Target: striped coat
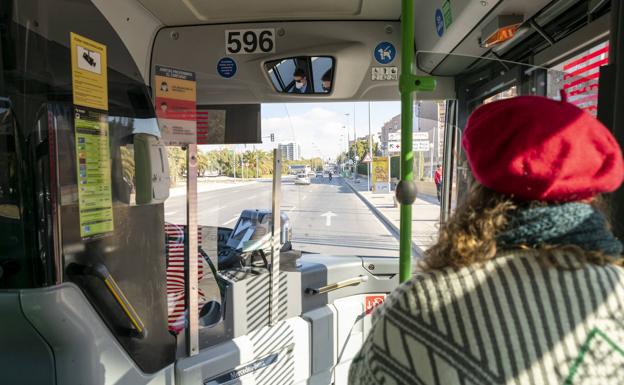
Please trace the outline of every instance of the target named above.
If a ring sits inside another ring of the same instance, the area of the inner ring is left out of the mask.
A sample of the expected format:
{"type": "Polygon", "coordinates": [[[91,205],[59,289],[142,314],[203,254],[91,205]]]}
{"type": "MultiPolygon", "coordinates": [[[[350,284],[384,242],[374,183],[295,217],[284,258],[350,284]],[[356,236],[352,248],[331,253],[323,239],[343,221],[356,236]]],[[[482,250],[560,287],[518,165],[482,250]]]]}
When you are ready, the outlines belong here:
{"type": "Polygon", "coordinates": [[[624,384],[624,270],[614,266],[580,265],[572,255],[558,254],[557,258],[565,268],[543,265],[530,250],[506,253],[480,266],[455,270],[447,269],[420,274],[399,287],[374,314],[374,326],[359,354],[355,357],[351,368],[349,382],[354,385],[435,384],[447,385],[496,384],[624,384]]]}

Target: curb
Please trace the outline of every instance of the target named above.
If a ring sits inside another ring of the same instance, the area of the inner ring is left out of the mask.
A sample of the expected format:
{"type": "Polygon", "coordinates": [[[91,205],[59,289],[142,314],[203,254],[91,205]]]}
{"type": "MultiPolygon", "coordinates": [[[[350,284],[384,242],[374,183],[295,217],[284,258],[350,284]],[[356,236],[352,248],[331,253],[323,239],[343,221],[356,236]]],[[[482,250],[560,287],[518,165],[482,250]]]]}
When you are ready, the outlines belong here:
{"type": "MultiPolygon", "coordinates": [[[[347,179],[343,178],[345,183],[375,215],[392,233],[395,238],[400,242],[400,229],[391,221],[374,205],[363,196],[347,179]]],[[[412,252],[416,258],[421,258],[424,252],[419,246],[412,241],[412,252]]]]}

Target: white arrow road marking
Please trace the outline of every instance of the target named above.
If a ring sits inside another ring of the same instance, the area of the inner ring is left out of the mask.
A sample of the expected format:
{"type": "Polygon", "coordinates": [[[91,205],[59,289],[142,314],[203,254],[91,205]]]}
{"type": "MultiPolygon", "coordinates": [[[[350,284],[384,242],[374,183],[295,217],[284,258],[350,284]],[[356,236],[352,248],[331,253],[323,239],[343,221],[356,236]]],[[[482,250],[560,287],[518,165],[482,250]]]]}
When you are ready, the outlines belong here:
{"type": "Polygon", "coordinates": [[[330,211],[327,212],[321,215],[321,216],[326,218],[326,226],[331,226],[331,218],[338,215],[330,211]]]}

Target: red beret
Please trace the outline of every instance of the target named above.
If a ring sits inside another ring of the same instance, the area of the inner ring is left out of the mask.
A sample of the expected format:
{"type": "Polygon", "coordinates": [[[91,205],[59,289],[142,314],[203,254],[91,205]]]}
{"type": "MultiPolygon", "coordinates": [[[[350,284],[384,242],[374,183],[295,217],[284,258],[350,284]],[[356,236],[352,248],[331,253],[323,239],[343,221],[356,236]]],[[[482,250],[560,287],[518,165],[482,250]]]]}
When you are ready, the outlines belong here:
{"type": "Polygon", "coordinates": [[[590,114],[569,103],[535,96],[520,96],[483,105],[473,112],[469,118],[463,135],[462,144],[474,176],[478,182],[497,192],[526,200],[555,201],[572,201],[586,199],[601,193],[612,192],[624,182],[624,164],[620,147],[610,131],[590,114]]]}

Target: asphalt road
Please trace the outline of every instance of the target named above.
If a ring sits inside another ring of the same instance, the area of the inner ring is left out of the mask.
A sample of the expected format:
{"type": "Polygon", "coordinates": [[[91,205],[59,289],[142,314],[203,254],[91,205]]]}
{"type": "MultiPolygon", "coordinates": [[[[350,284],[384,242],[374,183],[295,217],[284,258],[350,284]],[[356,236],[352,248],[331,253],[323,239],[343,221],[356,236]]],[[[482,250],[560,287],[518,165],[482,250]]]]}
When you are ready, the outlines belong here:
{"type": "MultiPolygon", "coordinates": [[[[311,185],[295,185],[293,178],[285,177],[282,181],[282,196],[281,209],[289,216],[293,230],[293,247],[303,251],[335,255],[388,256],[398,257],[398,241],[361,200],[345,185],[341,178],[336,178],[330,183],[327,177],[319,178],[311,178],[311,185]]],[[[251,184],[200,193],[198,199],[198,221],[199,225],[233,227],[241,211],[245,209],[271,208],[272,186],[270,181],[260,181],[251,184]]],[[[165,204],[165,220],[174,223],[185,223],[185,196],[170,197],[165,204]]]]}

